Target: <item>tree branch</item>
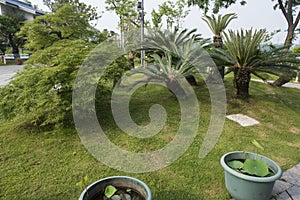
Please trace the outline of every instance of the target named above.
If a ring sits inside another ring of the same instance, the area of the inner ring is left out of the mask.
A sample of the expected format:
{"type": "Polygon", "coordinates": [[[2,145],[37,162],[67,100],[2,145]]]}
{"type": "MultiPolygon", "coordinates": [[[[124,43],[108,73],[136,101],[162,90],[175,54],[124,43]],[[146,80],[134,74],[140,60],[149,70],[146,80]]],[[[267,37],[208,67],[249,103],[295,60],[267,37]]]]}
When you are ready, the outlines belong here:
{"type": "Polygon", "coordinates": [[[288,15],[291,20],[292,24],[293,22],[293,9],[292,8],[293,0],[288,0],[288,6],[287,11],[288,15]]]}
{"type": "Polygon", "coordinates": [[[287,13],[283,4],[282,0],[278,0],[278,2],[280,9],[281,10],[289,25],[293,23],[292,21],[291,23],[291,20],[288,15],[288,13],[287,13]]]}
{"type": "Polygon", "coordinates": [[[48,32],[49,35],[54,34],[56,34],[60,40],[63,39],[61,31],[57,31],[53,30],[48,32]]]}
{"type": "Polygon", "coordinates": [[[299,11],[295,21],[294,24],[296,28],[300,20],[300,11],[299,11]]]}

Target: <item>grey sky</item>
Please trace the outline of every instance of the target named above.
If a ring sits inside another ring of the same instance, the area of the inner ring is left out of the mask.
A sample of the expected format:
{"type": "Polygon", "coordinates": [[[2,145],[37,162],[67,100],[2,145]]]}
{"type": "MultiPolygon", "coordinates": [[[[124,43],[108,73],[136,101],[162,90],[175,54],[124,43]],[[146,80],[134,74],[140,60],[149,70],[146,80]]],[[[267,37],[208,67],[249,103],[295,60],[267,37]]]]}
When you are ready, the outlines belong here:
{"type": "MultiPolygon", "coordinates": [[[[281,28],[281,32],[275,35],[272,41],[274,43],[283,43],[285,37],[287,26],[286,22],[282,13],[278,10],[274,11],[273,8],[274,3],[270,0],[248,0],[246,6],[241,6],[238,4],[234,5],[227,9],[222,9],[220,13],[224,14],[232,12],[237,13],[238,19],[232,21],[228,28],[231,29],[238,29],[242,28],[247,29],[252,28],[256,29],[265,28],[270,32],[281,28]]],[[[105,10],[105,0],[85,0],[84,2],[92,5],[98,7],[99,12],[101,11],[105,11],[98,23],[97,27],[101,30],[105,29],[111,30],[118,31],[117,27],[118,21],[118,17],[114,13],[106,11],[105,10]]],[[[195,28],[205,37],[211,37],[211,33],[207,25],[202,21],[203,11],[199,10],[198,8],[194,7],[191,12],[189,16],[187,17],[183,26],[187,28],[195,28]]],[[[152,9],[156,9],[164,0],[144,0],[145,3],[146,19],[149,19],[152,9]]],[[[44,8],[42,5],[41,0],[31,0],[32,4],[37,4],[40,8],[44,8]]],[[[300,37],[295,42],[296,44],[300,44],[300,37]]]]}

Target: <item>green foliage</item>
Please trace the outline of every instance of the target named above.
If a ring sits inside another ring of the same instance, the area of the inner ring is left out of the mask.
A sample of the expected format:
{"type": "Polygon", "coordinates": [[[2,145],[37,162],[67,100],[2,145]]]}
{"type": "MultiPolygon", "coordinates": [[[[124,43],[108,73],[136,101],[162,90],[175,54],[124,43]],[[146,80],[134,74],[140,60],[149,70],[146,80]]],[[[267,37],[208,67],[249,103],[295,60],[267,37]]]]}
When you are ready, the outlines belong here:
{"type": "Polygon", "coordinates": [[[72,94],[72,87],[79,67],[93,46],[90,44],[82,40],[62,40],[43,50],[40,50],[31,56],[27,63],[26,68],[15,76],[11,83],[0,90],[1,101],[0,102],[1,107],[0,112],[6,119],[13,119],[17,120],[21,123],[32,124],[38,126],[45,126],[58,124],[68,125],[72,124],[72,114],[71,110],[72,94]]]}
{"type": "Polygon", "coordinates": [[[27,21],[18,34],[20,36],[27,40],[25,47],[33,51],[35,51],[46,48],[50,46],[57,41],[67,39],[83,39],[87,41],[90,41],[94,39],[95,35],[100,35],[100,33],[89,24],[89,15],[86,13],[77,11],[78,8],[72,5],[67,4],[63,4],[56,12],[35,18],[33,21],[27,21]]]}
{"type": "Polygon", "coordinates": [[[237,15],[233,13],[229,13],[222,16],[223,15],[218,15],[217,19],[215,15],[209,16],[207,16],[207,15],[202,18],[208,25],[210,29],[215,35],[216,36],[221,36],[221,35],[227,27],[232,20],[237,18],[237,15]]]}
{"type": "Polygon", "coordinates": [[[231,168],[241,173],[260,177],[264,177],[268,175],[269,173],[268,165],[264,162],[260,160],[247,158],[244,162],[243,162],[236,160],[234,160],[227,162],[227,165],[231,168]]]}
{"type": "Polygon", "coordinates": [[[264,148],[261,144],[256,141],[258,140],[253,139],[251,142],[255,147],[259,149],[264,150],[264,148]]]}
{"type": "Polygon", "coordinates": [[[243,162],[236,160],[234,160],[227,163],[227,165],[231,168],[235,170],[241,170],[243,168],[244,164],[243,162]]]}
{"type": "Polygon", "coordinates": [[[124,56],[121,57],[113,61],[104,71],[102,75],[102,79],[106,81],[112,81],[112,86],[114,87],[121,78],[130,68],[128,61],[128,59],[124,56]]]}
{"type": "Polygon", "coordinates": [[[213,11],[214,13],[218,13],[221,7],[222,8],[227,8],[231,5],[237,3],[235,2],[239,2],[241,5],[245,5],[246,3],[246,1],[244,0],[238,0],[240,1],[234,0],[189,0],[187,1],[189,6],[197,6],[201,9],[203,9],[206,14],[211,6],[213,6],[213,11]]]}
{"type": "MultiPolygon", "coordinates": [[[[76,186],[83,176],[88,175],[88,184],[103,178],[115,175],[123,175],[133,176],[145,182],[150,188],[154,200],[197,200],[201,199],[210,200],[231,199],[224,184],[224,172],[219,162],[220,157],[227,152],[242,148],[248,151],[252,151],[256,148],[249,142],[254,138],[266,145],[264,154],[276,161],[284,171],[299,163],[300,159],[299,148],[300,134],[297,134],[300,129],[300,106],[299,102],[300,96],[300,90],[296,89],[268,87],[265,83],[252,82],[253,97],[246,101],[234,99],[232,93],[232,80],[229,76],[224,78],[227,91],[228,113],[240,113],[249,115],[262,123],[258,126],[252,126],[245,128],[234,122],[226,119],[223,133],[214,149],[203,159],[199,159],[198,153],[210,121],[211,111],[209,93],[205,87],[201,86],[195,88],[201,110],[201,126],[191,146],[183,156],[171,165],[160,170],[150,173],[132,174],[113,169],[104,165],[89,154],[78,138],[76,130],[62,128],[52,131],[43,131],[33,128],[29,129],[15,128],[16,123],[0,123],[0,145],[2,149],[0,163],[0,174],[6,174],[0,177],[1,199],[46,199],[69,200],[78,198],[83,190],[76,186]]],[[[149,85],[146,90],[142,87],[138,89],[130,102],[130,113],[134,121],[144,124],[149,124],[149,108],[154,104],[160,104],[165,108],[168,114],[167,123],[161,132],[153,137],[140,139],[125,134],[115,123],[111,112],[110,101],[102,101],[99,110],[99,122],[108,138],[119,147],[132,152],[146,152],[155,151],[169,144],[176,135],[180,121],[180,106],[175,98],[171,98],[168,90],[161,86],[149,85]]]]}
{"type": "Polygon", "coordinates": [[[138,0],[105,0],[106,8],[109,11],[113,11],[118,15],[120,19],[120,22],[119,27],[120,25],[122,31],[128,30],[134,27],[138,26],[138,14],[136,9],[138,0]]]}
{"type": "Polygon", "coordinates": [[[260,160],[254,159],[246,159],[244,163],[244,167],[243,168],[248,174],[258,176],[263,177],[269,174],[269,172],[268,165],[264,162],[260,160]]]}
{"type": "MultiPolygon", "coordinates": [[[[17,54],[19,53],[18,47],[21,46],[22,42],[16,35],[16,33],[20,30],[20,26],[19,21],[17,18],[8,16],[0,15],[0,39],[3,43],[4,42],[9,45],[12,49],[12,53],[17,54]]],[[[6,50],[6,46],[2,46],[1,48],[2,52],[5,52],[6,50]]]]}
{"type": "Polygon", "coordinates": [[[296,47],[291,51],[294,53],[300,53],[300,46],[298,46],[296,47]]]}
{"type": "Polygon", "coordinates": [[[187,15],[189,14],[190,10],[186,8],[186,0],[179,0],[175,2],[169,1],[163,2],[159,7],[157,11],[153,10],[151,14],[152,16],[152,21],[154,28],[161,28],[163,19],[163,17],[166,17],[167,27],[169,29],[173,29],[173,28],[177,29],[181,28],[182,22],[187,15]]]}
{"type": "MultiPolygon", "coordinates": [[[[229,151],[233,151],[242,147],[248,151],[254,151],[254,146],[249,142],[254,138],[266,145],[264,154],[273,159],[285,170],[299,163],[300,158],[299,149],[300,134],[297,134],[300,129],[300,106],[299,102],[300,96],[300,90],[296,89],[269,87],[265,84],[253,82],[253,97],[246,101],[234,99],[232,93],[232,79],[225,76],[225,83],[227,91],[228,113],[241,113],[249,115],[262,123],[258,126],[252,126],[245,128],[234,122],[226,119],[223,133],[214,149],[203,159],[199,159],[198,153],[209,124],[211,115],[209,92],[202,86],[195,88],[201,110],[201,126],[198,130],[197,136],[191,146],[183,156],[171,165],[160,170],[150,173],[132,174],[113,169],[104,165],[89,154],[78,138],[76,130],[61,128],[57,130],[43,132],[34,128],[30,129],[16,128],[16,123],[0,123],[0,146],[5,151],[1,151],[0,168],[1,180],[0,184],[2,199],[32,199],[36,200],[45,198],[61,200],[78,199],[82,191],[76,184],[86,175],[88,176],[88,184],[105,177],[116,175],[123,175],[133,176],[143,181],[151,188],[153,199],[158,200],[197,200],[201,199],[210,200],[231,199],[224,184],[224,172],[219,162],[220,156],[229,151]]],[[[160,104],[165,108],[168,114],[167,123],[162,131],[154,137],[139,139],[123,133],[115,123],[111,112],[110,101],[102,101],[99,110],[99,122],[108,138],[119,147],[132,152],[146,152],[155,151],[169,144],[176,135],[180,121],[180,106],[175,98],[170,98],[169,91],[162,86],[148,85],[147,90],[143,87],[138,89],[130,102],[130,113],[133,119],[141,124],[149,124],[149,108],[154,104],[160,104]]]]}
{"type": "Polygon", "coordinates": [[[82,177],[80,181],[75,184],[81,188],[81,190],[82,190],[86,188],[87,186],[88,176],[83,176],[85,177],[82,177]]]}
{"type": "Polygon", "coordinates": [[[52,12],[56,12],[62,7],[66,5],[70,5],[72,7],[76,8],[75,11],[76,12],[80,13],[84,13],[89,21],[96,20],[101,17],[97,14],[97,10],[96,7],[92,7],[91,5],[88,5],[79,1],[80,0],[43,0],[43,2],[52,12]]]}
{"type": "Polygon", "coordinates": [[[257,30],[253,31],[252,29],[246,31],[242,30],[238,32],[232,31],[225,35],[225,51],[221,49],[217,49],[212,53],[212,57],[216,60],[217,64],[221,66],[228,66],[230,72],[234,71],[234,82],[237,88],[237,95],[242,91],[243,93],[242,98],[250,96],[249,95],[248,91],[250,79],[250,75],[253,74],[262,79],[265,80],[263,73],[266,73],[279,76],[285,74],[294,74],[294,71],[299,64],[300,60],[296,57],[300,55],[286,51],[285,47],[280,47],[276,48],[272,46],[261,48],[262,44],[266,36],[266,30],[257,30]]]}
{"type": "Polygon", "coordinates": [[[105,192],[104,193],[107,198],[109,198],[113,196],[117,190],[114,186],[110,185],[109,185],[105,188],[105,192]]]}
{"type": "Polygon", "coordinates": [[[178,94],[182,94],[184,96],[183,92],[179,83],[185,78],[183,77],[193,76],[200,73],[200,70],[193,65],[196,64],[201,65],[202,68],[207,67],[205,61],[210,60],[205,58],[206,54],[202,49],[208,46],[207,40],[201,38],[200,35],[195,33],[197,29],[190,30],[190,31],[186,29],[181,31],[176,29],[173,31],[167,30],[163,31],[159,30],[151,31],[148,32],[145,38],[145,42],[143,46],[149,53],[149,54],[152,59],[149,60],[150,64],[145,68],[141,67],[134,70],[133,75],[137,73],[143,74],[147,76],[146,82],[150,80],[158,81],[162,81],[166,83],[169,88],[173,88],[175,92],[178,88],[178,94]]]}

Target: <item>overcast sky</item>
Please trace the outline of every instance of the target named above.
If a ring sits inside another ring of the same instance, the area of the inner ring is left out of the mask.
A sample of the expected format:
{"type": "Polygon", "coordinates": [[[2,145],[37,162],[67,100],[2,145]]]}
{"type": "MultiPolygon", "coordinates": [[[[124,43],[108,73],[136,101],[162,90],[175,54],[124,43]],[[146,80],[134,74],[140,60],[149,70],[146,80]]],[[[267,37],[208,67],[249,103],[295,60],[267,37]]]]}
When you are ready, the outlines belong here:
{"type": "MultiPolygon", "coordinates": [[[[238,19],[232,21],[228,28],[236,30],[242,28],[247,29],[252,27],[256,29],[265,28],[270,32],[275,31],[273,30],[281,29],[281,32],[275,35],[272,41],[274,43],[283,43],[285,37],[287,26],[286,22],[282,14],[279,10],[273,11],[273,2],[270,0],[248,0],[248,2],[244,7],[239,4],[234,5],[227,9],[223,9],[219,12],[223,14],[233,12],[238,15],[238,19]]],[[[98,22],[97,28],[103,30],[104,28],[118,32],[118,17],[113,13],[105,10],[105,0],[84,0],[85,4],[90,4],[98,8],[99,12],[106,11],[102,14],[102,18],[98,22]]],[[[209,29],[207,25],[202,21],[203,11],[199,10],[199,9],[195,7],[191,8],[191,12],[189,16],[185,19],[184,28],[197,28],[198,32],[202,34],[205,37],[211,37],[212,34],[209,29]]],[[[145,3],[146,19],[150,19],[150,14],[152,10],[157,8],[164,0],[144,0],[145,3]]],[[[38,5],[40,8],[45,9],[42,4],[42,0],[31,0],[32,3],[38,5]]],[[[300,38],[298,38],[295,43],[300,45],[300,38]]]]}

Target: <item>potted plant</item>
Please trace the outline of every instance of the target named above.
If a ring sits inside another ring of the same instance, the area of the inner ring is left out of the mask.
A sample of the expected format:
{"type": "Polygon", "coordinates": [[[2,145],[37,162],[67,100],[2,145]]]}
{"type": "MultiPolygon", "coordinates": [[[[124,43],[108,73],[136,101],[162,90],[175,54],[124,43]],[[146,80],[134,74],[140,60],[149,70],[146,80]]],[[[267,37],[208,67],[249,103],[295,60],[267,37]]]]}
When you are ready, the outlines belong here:
{"type": "Polygon", "coordinates": [[[132,177],[124,176],[111,176],[113,177],[108,177],[97,181],[88,186],[81,194],[79,200],[152,200],[152,196],[151,192],[149,188],[145,183],[138,179],[132,177]]]}
{"type": "Polygon", "coordinates": [[[22,65],[23,63],[21,59],[19,58],[16,59],[16,64],[18,65],[22,65]]]}
{"type": "MultiPolygon", "coordinates": [[[[248,152],[237,151],[235,152],[231,152],[223,155],[220,161],[225,173],[225,184],[228,191],[232,197],[236,200],[267,200],[271,198],[273,188],[275,181],[279,179],[282,175],[282,171],[279,165],[275,162],[269,158],[262,155],[256,153],[248,152]]],[[[260,146],[256,141],[253,142],[260,146]]]]}

